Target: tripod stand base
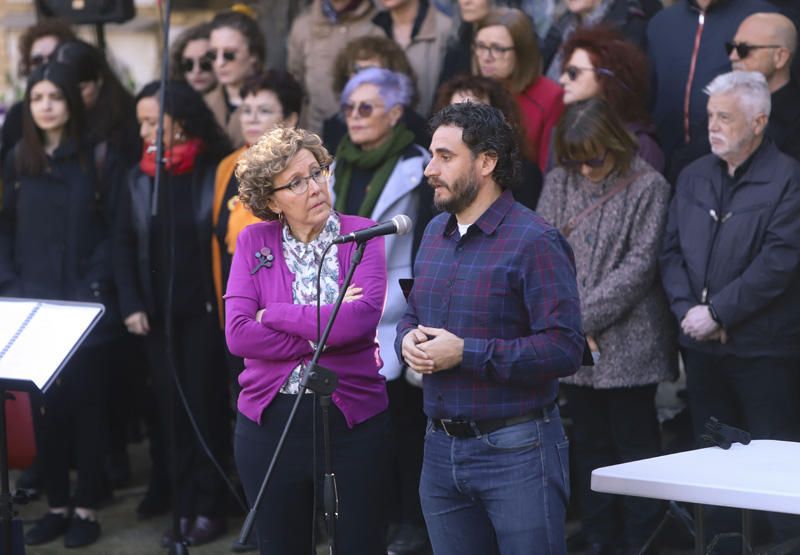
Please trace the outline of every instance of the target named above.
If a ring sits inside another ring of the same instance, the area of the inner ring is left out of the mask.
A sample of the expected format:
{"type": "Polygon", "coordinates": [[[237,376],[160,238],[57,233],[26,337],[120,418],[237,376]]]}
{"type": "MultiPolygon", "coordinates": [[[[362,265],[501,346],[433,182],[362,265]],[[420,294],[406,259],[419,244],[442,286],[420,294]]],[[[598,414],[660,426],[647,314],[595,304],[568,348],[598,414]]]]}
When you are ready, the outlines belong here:
{"type": "Polygon", "coordinates": [[[7,554],[6,539],[2,538],[0,541],[0,555],[25,555],[25,548],[22,521],[18,519],[13,519],[11,522],[11,552],[7,554]]]}

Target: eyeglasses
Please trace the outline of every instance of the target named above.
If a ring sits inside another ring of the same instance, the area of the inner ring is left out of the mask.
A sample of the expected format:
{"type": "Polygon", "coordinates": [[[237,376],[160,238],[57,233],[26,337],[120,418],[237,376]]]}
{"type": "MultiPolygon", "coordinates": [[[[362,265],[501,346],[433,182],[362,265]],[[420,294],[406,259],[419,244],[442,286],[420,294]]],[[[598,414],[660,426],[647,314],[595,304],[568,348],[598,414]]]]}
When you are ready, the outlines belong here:
{"type": "Polygon", "coordinates": [[[481,42],[476,42],[472,45],[475,52],[479,54],[490,54],[494,58],[500,58],[510,51],[515,50],[515,46],[504,47],[493,43],[489,45],[481,42]]]}
{"type": "Polygon", "coordinates": [[[572,65],[569,65],[564,68],[563,73],[566,74],[570,81],[575,82],[583,71],[590,71],[601,75],[605,75],[612,78],[623,87],[623,88],[632,93],[633,92],[624,81],[618,78],[612,70],[600,67],[596,68],[581,67],[572,65]]]}
{"type": "Polygon", "coordinates": [[[615,76],[614,72],[608,69],[604,68],[596,68],[582,67],[573,65],[569,65],[564,68],[563,73],[566,74],[570,81],[576,81],[579,77],[583,71],[589,71],[594,72],[598,74],[605,75],[612,77],[616,77],[615,76]]]}
{"type": "Polygon", "coordinates": [[[180,68],[183,73],[188,73],[193,72],[196,64],[200,72],[211,72],[213,68],[212,59],[207,55],[197,59],[187,58],[182,58],[180,62],[180,68]]]}
{"type": "Polygon", "coordinates": [[[312,169],[309,176],[295,178],[285,185],[273,188],[272,193],[286,189],[290,190],[290,192],[296,195],[304,194],[308,190],[309,182],[311,179],[319,185],[325,184],[329,176],[329,165],[322,165],[322,166],[312,169]]]}
{"type": "Polygon", "coordinates": [[[781,48],[781,45],[752,45],[745,42],[732,42],[725,42],[725,49],[728,56],[735,50],[739,59],[743,60],[749,55],[752,50],[760,49],[781,48]]]}
{"type": "Polygon", "coordinates": [[[345,118],[352,117],[355,112],[362,118],[367,118],[371,116],[376,108],[380,107],[380,105],[369,102],[360,102],[358,103],[344,103],[341,108],[342,113],[345,118]]]}
{"type": "Polygon", "coordinates": [[[31,68],[35,68],[45,64],[49,62],[49,57],[41,54],[37,54],[30,57],[30,64],[31,68]]]}
{"type": "Polygon", "coordinates": [[[584,160],[575,160],[564,158],[560,158],[559,164],[563,167],[570,170],[576,170],[582,166],[587,166],[592,169],[599,169],[605,164],[608,154],[607,150],[602,157],[584,160]]]}
{"type": "Polygon", "coordinates": [[[237,56],[237,50],[222,50],[221,52],[215,49],[213,49],[208,52],[208,57],[213,61],[217,60],[220,54],[225,62],[231,62],[235,60],[237,56]]]}

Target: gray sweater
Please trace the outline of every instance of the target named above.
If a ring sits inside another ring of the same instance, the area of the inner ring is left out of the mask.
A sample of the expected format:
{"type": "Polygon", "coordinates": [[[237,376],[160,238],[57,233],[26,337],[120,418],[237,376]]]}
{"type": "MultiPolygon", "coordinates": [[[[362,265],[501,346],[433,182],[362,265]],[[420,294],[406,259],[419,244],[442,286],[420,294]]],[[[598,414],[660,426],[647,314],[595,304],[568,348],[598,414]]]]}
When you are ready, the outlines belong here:
{"type": "MultiPolygon", "coordinates": [[[[629,172],[643,173],[632,183],[579,223],[568,239],[575,255],[584,329],[598,344],[601,356],[595,367],[583,367],[574,375],[564,379],[565,383],[603,389],[648,385],[675,377],[677,370],[676,328],[658,277],[658,256],[666,221],[671,187],[664,178],[644,161],[636,157],[629,172]]],[[[538,213],[557,228],[562,228],[568,220],[595,202],[615,185],[617,174],[613,172],[603,183],[594,184],[576,172],[568,172],[559,166],[548,174],[537,209],[538,213]]]]}

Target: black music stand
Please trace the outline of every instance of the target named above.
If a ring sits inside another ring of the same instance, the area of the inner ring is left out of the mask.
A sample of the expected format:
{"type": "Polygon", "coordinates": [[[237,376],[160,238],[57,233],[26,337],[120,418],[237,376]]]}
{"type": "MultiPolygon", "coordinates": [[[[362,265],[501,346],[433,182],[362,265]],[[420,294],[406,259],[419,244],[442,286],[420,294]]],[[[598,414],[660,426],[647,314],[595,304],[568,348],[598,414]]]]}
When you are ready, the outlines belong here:
{"type": "Polygon", "coordinates": [[[12,390],[37,392],[45,392],[58,377],[61,371],[101,317],[105,310],[101,304],[29,299],[9,299],[0,299],[0,539],[0,555],[21,555],[25,553],[21,521],[15,517],[14,504],[20,497],[11,494],[9,482],[8,453],[5,414],[5,402],[12,390]]]}

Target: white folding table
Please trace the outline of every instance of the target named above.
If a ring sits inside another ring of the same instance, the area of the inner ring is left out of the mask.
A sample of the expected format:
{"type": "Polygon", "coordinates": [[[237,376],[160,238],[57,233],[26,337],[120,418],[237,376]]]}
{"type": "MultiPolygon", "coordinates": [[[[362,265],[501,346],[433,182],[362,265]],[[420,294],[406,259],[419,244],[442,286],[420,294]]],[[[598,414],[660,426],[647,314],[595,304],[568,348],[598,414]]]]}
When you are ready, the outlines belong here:
{"type": "Polygon", "coordinates": [[[702,515],[702,505],[713,505],[742,509],[744,545],[749,546],[751,536],[749,510],[759,510],[800,515],[800,443],[770,440],[754,440],[748,445],[735,444],[727,451],[716,446],[595,469],[592,473],[591,489],[599,492],[695,503],[695,553],[703,554],[705,544],[702,515]]]}

